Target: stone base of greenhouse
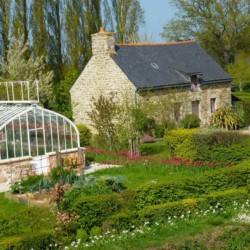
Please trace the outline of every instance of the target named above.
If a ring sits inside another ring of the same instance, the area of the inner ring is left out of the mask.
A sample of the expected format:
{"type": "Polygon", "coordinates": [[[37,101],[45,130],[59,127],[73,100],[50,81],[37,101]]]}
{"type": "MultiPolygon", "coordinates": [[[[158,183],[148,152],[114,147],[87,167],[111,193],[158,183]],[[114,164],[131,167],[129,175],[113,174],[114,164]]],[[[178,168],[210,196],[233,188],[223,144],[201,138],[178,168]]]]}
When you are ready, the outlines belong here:
{"type": "Polygon", "coordinates": [[[13,183],[16,181],[21,180],[25,178],[29,175],[48,174],[53,167],[58,166],[71,167],[78,168],[82,171],[85,165],[85,153],[84,148],[75,148],[77,149],[64,150],[60,152],[52,152],[42,156],[32,157],[27,156],[25,157],[13,158],[4,160],[0,160],[0,183],[6,182],[7,183],[13,183]]]}

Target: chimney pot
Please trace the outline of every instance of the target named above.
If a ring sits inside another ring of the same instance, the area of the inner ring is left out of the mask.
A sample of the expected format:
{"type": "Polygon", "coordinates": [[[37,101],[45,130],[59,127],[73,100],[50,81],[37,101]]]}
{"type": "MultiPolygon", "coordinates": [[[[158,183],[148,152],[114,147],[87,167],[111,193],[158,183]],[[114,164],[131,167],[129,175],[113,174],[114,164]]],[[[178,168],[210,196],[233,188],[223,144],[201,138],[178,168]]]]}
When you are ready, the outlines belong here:
{"type": "Polygon", "coordinates": [[[101,26],[100,29],[100,33],[104,33],[105,32],[104,27],[101,26]]]}

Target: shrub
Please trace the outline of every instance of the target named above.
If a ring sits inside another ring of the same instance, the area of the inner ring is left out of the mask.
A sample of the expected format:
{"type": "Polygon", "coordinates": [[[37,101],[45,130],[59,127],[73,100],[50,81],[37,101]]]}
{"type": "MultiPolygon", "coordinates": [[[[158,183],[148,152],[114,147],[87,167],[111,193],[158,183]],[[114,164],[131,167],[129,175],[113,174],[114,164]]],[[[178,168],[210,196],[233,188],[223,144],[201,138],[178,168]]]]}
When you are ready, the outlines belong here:
{"type": "Polygon", "coordinates": [[[191,114],[187,114],[181,119],[180,123],[183,128],[187,128],[188,129],[192,128],[196,128],[200,127],[200,123],[201,121],[197,115],[191,114]]]}
{"type": "Polygon", "coordinates": [[[247,126],[250,126],[250,105],[249,101],[248,103],[244,103],[244,101],[242,104],[244,112],[244,116],[243,118],[245,122],[246,127],[247,126]]]}
{"type": "Polygon", "coordinates": [[[173,157],[179,157],[195,161],[212,161],[214,160],[224,162],[228,161],[237,163],[245,159],[250,159],[250,150],[248,150],[250,143],[250,137],[245,134],[241,134],[235,131],[225,131],[197,129],[187,130],[189,129],[180,129],[178,130],[173,130],[166,134],[164,138],[168,144],[170,149],[170,155],[173,157]]]}
{"type": "Polygon", "coordinates": [[[103,195],[91,196],[85,197],[81,197],[74,201],[70,210],[75,211],[79,215],[78,224],[89,232],[90,231],[92,227],[96,226],[100,227],[105,219],[119,210],[121,206],[120,205],[118,199],[118,195],[116,194],[105,194],[103,195]]]}
{"type": "Polygon", "coordinates": [[[102,231],[100,227],[95,226],[91,228],[90,232],[90,236],[94,237],[95,236],[100,236],[102,233],[102,231]]]}
{"type": "Polygon", "coordinates": [[[242,189],[231,189],[233,190],[228,190],[221,192],[216,192],[206,195],[202,196],[201,198],[191,199],[185,199],[180,201],[172,202],[168,202],[163,204],[157,205],[148,206],[144,208],[139,212],[139,217],[140,215],[142,221],[157,222],[165,221],[169,217],[173,218],[174,216],[178,218],[185,214],[185,215],[194,216],[197,210],[207,210],[211,206],[216,206],[218,203],[220,207],[226,207],[230,204],[231,206],[234,201],[239,202],[243,202],[249,197],[246,190],[242,189]]]}
{"type": "Polygon", "coordinates": [[[4,249],[9,250],[11,249],[20,250],[34,249],[35,250],[46,249],[50,246],[49,245],[54,243],[53,233],[51,231],[47,230],[46,231],[34,232],[30,233],[26,235],[9,237],[2,240],[0,240],[0,249],[4,249]]]}
{"type": "Polygon", "coordinates": [[[80,135],[80,146],[86,146],[90,145],[90,141],[91,141],[92,134],[89,128],[85,125],[81,124],[78,124],[76,125],[80,135]]]}
{"type": "Polygon", "coordinates": [[[239,122],[237,114],[230,108],[230,107],[226,106],[216,110],[212,115],[211,120],[211,124],[214,125],[215,125],[223,129],[230,130],[236,129],[238,125],[239,122]]]}
{"type": "Polygon", "coordinates": [[[124,178],[120,176],[90,176],[84,177],[86,176],[82,175],[79,180],[74,183],[73,187],[70,191],[65,194],[65,198],[63,204],[64,209],[66,209],[71,206],[72,203],[78,198],[82,196],[90,196],[95,195],[106,194],[114,192],[119,192],[125,189],[126,188],[124,184],[124,178]]]}
{"type": "Polygon", "coordinates": [[[198,197],[204,194],[208,194],[217,190],[223,191],[229,188],[239,188],[244,187],[248,185],[250,181],[250,170],[246,162],[246,166],[239,166],[233,168],[229,168],[218,171],[208,172],[201,176],[184,178],[178,181],[167,181],[156,183],[149,183],[139,188],[135,192],[135,201],[134,205],[138,210],[146,206],[161,204],[168,202],[178,201],[184,199],[198,197]]]}
{"type": "Polygon", "coordinates": [[[166,131],[170,131],[176,128],[176,124],[173,121],[169,120],[170,121],[166,121],[165,123],[160,124],[156,124],[155,130],[155,134],[156,138],[163,138],[166,131]]]}
{"type": "Polygon", "coordinates": [[[86,231],[82,229],[78,229],[77,232],[76,236],[76,240],[81,240],[81,242],[86,242],[88,238],[88,235],[86,231]]]}
{"type": "Polygon", "coordinates": [[[184,158],[192,160],[194,160],[196,155],[196,151],[197,149],[195,144],[194,146],[191,142],[192,135],[200,129],[182,129],[172,130],[165,134],[164,140],[165,140],[169,147],[170,153],[170,155],[174,157],[175,156],[184,158]]]}

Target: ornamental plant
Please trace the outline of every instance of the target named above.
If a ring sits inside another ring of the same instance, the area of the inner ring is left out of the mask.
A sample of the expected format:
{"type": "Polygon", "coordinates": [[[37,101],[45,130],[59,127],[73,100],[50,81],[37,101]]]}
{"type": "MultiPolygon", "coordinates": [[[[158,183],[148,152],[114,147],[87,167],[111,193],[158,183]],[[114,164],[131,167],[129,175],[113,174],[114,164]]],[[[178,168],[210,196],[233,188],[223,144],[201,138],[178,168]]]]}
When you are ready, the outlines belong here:
{"type": "Polygon", "coordinates": [[[230,107],[226,106],[216,110],[212,115],[211,120],[211,124],[219,127],[226,130],[231,130],[236,129],[239,121],[238,122],[238,117],[237,115],[230,107]]]}

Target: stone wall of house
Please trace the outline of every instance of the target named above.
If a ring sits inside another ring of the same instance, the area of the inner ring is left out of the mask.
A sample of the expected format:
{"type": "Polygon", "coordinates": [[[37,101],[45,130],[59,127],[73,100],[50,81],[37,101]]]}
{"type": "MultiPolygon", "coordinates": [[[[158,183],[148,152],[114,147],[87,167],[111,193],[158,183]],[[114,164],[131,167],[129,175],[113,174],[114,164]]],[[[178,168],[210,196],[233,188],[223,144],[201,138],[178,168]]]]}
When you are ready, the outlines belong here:
{"type": "Polygon", "coordinates": [[[186,114],[192,114],[192,102],[199,101],[199,116],[201,120],[203,126],[210,124],[211,113],[211,99],[215,97],[215,107],[216,109],[220,108],[224,106],[231,106],[231,83],[212,83],[210,84],[205,84],[200,86],[199,90],[195,91],[191,91],[191,87],[185,87],[173,88],[161,89],[153,91],[140,93],[138,97],[139,101],[145,100],[149,103],[154,103],[159,106],[159,112],[155,114],[156,119],[161,119],[163,115],[164,115],[170,111],[173,115],[174,111],[174,103],[180,103],[180,108],[181,118],[186,114]]]}
{"type": "Polygon", "coordinates": [[[115,53],[110,44],[113,40],[109,37],[112,35],[108,32],[103,32],[92,35],[93,55],[83,71],[74,84],[70,91],[71,95],[74,122],[77,124],[84,124],[91,128],[92,128],[92,123],[87,113],[91,111],[92,109],[93,98],[98,99],[100,95],[107,97],[114,96],[115,100],[119,101],[126,97],[127,94],[135,93],[135,87],[128,78],[118,66],[112,58],[112,53],[115,53]]]}
{"type": "MultiPolygon", "coordinates": [[[[7,182],[6,173],[12,182],[26,178],[31,172],[35,172],[34,166],[32,162],[34,158],[30,157],[22,157],[18,158],[10,159],[0,161],[0,182],[7,182]]],[[[54,152],[50,153],[45,156],[40,156],[46,158],[48,168],[48,172],[54,167],[60,165],[65,165],[67,164],[71,166],[75,165],[76,166],[85,166],[85,151],[83,147],[78,149],[73,149],[66,151],[58,152],[54,152]]]]}

